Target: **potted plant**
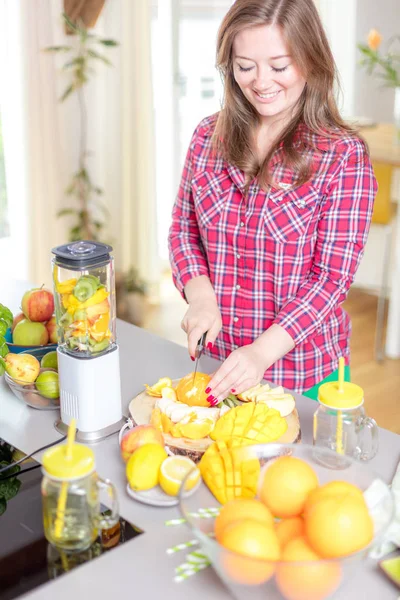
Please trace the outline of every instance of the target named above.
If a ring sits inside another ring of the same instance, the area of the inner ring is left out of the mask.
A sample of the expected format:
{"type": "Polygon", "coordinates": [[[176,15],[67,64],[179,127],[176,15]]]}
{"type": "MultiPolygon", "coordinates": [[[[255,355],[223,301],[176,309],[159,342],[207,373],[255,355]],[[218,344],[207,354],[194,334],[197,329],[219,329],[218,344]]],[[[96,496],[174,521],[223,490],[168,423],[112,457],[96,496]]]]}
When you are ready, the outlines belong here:
{"type": "Polygon", "coordinates": [[[143,326],[146,311],[148,307],[147,284],[139,275],[138,270],[133,266],[125,273],[116,273],[116,294],[117,316],[122,319],[132,323],[138,326],[143,326]]]}

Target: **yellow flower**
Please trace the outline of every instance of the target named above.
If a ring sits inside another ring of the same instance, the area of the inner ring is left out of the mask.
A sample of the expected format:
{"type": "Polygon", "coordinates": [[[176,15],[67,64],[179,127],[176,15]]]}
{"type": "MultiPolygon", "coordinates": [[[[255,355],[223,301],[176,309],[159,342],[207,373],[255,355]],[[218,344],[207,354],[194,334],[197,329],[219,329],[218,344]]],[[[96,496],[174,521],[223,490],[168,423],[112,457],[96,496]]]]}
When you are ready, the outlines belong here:
{"type": "Polygon", "coordinates": [[[382,37],[380,33],[375,29],[371,29],[368,35],[368,45],[371,50],[376,51],[379,47],[382,41],[382,37]]]}

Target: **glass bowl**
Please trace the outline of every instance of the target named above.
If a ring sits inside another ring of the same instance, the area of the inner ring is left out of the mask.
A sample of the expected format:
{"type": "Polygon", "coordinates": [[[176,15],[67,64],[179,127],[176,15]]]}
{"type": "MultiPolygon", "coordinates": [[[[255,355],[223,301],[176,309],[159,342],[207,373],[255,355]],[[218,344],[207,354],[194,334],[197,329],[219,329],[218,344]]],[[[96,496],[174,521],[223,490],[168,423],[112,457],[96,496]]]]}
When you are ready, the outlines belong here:
{"type": "Polygon", "coordinates": [[[261,466],[260,479],[268,462],[281,455],[291,455],[299,458],[311,465],[318,477],[320,485],[336,480],[346,481],[359,487],[363,492],[370,488],[366,498],[368,507],[374,523],[374,537],[372,543],[360,551],[342,558],[315,561],[289,562],[280,561],[274,562],[246,557],[238,553],[228,550],[218,543],[213,536],[215,518],[209,510],[207,519],[205,513],[204,509],[221,507],[219,503],[203,483],[195,493],[185,491],[186,480],[190,477],[190,472],[183,482],[179,494],[180,510],[194,536],[198,541],[202,550],[221,579],[236,600],[323,600],[331,597],[341,586],[345,584],[362,564],[371,548],[380,542],[394,516],[394,499],[389,487],[365,464],[349,459],[346,467],[339,470],[325,466],[334,453],[330,450],[304,444],[262,444],[242,448],[237,452],[248,451],[251,447],[251,458],[257,457],[261,466]]]}
{"type": "MultiPolygon", "coordinates": [[[[13,378],[6,372],[4,374],[5,380],[15,396],[24,402],[30,407],[41,410],[55,410],[59,409],[60,402],[59,395],[55,398],[49,398],[40,393],[36,387],[35,383],[28,384],[13,378]]],[[[55,348],[47,346],[43,346],[24,351],[20,354],[29,354],[35,356],[39,362],[48,353],[55,350],[58,347],[55,344],[55,348]]],[[[52,386],[50,382],[48,391],[52,396],[56,391],[56,386],[52,386]]],[[[41,369],[41,371],[55,369],[41,369]]]]}

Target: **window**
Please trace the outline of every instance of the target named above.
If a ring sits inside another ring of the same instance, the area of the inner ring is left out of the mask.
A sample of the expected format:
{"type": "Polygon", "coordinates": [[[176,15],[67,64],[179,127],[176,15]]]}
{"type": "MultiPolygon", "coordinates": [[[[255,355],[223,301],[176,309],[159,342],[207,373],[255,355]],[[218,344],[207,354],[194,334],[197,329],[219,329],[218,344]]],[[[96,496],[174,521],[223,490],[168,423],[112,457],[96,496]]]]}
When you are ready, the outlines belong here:
{"type": "Polygon", "coordinates": [[[4,238],[9,236],[9,226],[7,204],[7,199],[6,180],[5,175],[4,152],[2,132],[1,113],[0,115],[0,239],[4,238]]]}

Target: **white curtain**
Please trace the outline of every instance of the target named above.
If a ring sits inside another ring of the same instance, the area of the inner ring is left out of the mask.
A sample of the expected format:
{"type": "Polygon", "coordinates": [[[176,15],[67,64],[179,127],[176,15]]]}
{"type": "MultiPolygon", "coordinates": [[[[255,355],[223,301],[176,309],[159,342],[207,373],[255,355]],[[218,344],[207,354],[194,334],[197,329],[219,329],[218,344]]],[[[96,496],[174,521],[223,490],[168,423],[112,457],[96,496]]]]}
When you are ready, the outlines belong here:
{"type": "MultiPolygon", "coordinates": [[[[65,196],[65,188],[77,166],[79,135],[78,105],[74,93],[61,105],[59,99],[67,81],[61,69],[67,55],[52,55],[42,51],[49,45],[74,44],[74,38],[65,35],[61,15],[63,8],[63,0],[0,0],[1,79],[4,84],[1,90],[1,104],[10,210],[13,217],[13,244],[9,247],[20,255],[16,275],[39,284],[51,285],[50,259],[52,246],[66,242],[72,219],[55,217],[58,210],[74,203],[74,199],[65,196]]],[[[113,65],[110,69],[99,63],[91,82],[85,89],[88,120],[88,165],[92,179],[104,192],[103,199],[110,213],[104,237],[114,245],[117,269],[126,270],[132,265],[138,268],[142,276],[155,286],[158,281],[158,261],[156,243],[155,189],[150,36],[150,0],[108,0],[94,32],[119,42],[118,49],[102,49],[113,65]]]]}
{"type": "Polygon", "coordinates": [[[51,284],[50,249],[63,235],[55,214],[62,205],[62,170],[60,158],[58,115],[56,100],[55,72],[51,63],[41,49],[54,43],[51,0],[36,0],[32,2],[1,0],[0,6],[1,74],[2,86],[0,94],[4,139],[4,148],[10,224],[10,238],[2,241],[10,254],[3,268],[6,274],[21,278],[28,278],[38,284],[51,284]]]}

